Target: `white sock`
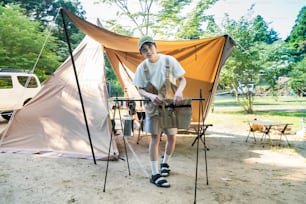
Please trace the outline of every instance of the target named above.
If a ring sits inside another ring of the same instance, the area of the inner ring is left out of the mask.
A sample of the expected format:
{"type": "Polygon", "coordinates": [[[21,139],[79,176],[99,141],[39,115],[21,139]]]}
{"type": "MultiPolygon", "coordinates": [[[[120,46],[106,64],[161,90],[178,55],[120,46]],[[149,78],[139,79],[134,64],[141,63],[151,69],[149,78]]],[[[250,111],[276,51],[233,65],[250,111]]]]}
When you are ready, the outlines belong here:
{"type": "Polygon", "coordinates": [[[151,161],[151,163],[152,175],[160,174],[159,173],[159,168],[158,161],[151,161]]]}
{"type": "Polygon", "coordinates": [[[171,155],[167,155],[165,152],[164,155],[162,163],[169,163],[169,161],[171,157],[171,155]]]}

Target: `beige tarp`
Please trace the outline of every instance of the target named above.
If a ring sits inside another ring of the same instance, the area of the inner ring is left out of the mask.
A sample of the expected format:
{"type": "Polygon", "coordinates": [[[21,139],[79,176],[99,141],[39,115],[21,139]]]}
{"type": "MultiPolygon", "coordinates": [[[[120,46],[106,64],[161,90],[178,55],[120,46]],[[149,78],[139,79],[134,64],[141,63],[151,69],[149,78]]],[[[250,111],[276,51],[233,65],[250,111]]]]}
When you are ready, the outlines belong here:
{"type": "MultiPolygon", "coordinates": [[[[229,35],[215,37],[196,40],[166,41],[156,40],[158,52],[171,55],[175,57],[179,61],[186,71],[187,86],[184,92],[184,97],[193,98],[199,98],[200,94],[200,90],[202,90],[202,96],[206,99],[204,102],[204,106],[208,109],[212,101],[212,97],[216,91],[219,75],[221,68],[232,51],[235,43],[229,35]]],[[[122,68],[135,72],[137,65],[144,59],[139,53],[137,45],[138,38],[130,37],[119,35],[94,25],[80,18],[65,10],[62,10],[65,15],[83,32],[102,44],[123,88],[125,88],[126,83],[122,78],[122,68]]],[[[198,101],[193,101],[193,120],[197,120],[198,116],[198,101]]],[[[133,98],[134,94],[129,96],[133,98]]]]}
{"type": "MultiPolygon", "coordinates": [[[[93,158],[86,126],[71,60],[69,58],[63,63],[49,79],[45,82],[41,91],[24,107],[16,112],[15,117],[10,122],[7,129],[0,133],[1,140],[0,145],[0,151],[24,152],[56,154],[63,156],[87,158],[93,158]]],[[[103,48],[100,44],[88,37],[85,37],[78,47],[74,50],[73,54],[85,109],[90,134],[96,159],[107,159],[111,135],[110,128],[106,90],[104,78],[104,67],[103,48]]],[[[111,157],[118,157],[118,152],[115,142],[111,147],[111,157]]]]}

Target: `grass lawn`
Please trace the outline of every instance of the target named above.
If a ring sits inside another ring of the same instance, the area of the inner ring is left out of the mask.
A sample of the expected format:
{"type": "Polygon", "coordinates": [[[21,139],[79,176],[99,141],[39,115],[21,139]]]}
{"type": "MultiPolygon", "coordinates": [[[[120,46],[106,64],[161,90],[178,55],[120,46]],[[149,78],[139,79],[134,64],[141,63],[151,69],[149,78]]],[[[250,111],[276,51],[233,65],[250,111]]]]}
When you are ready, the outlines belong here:
{"type": "MultiPolygon", "coordinates": [[[[301,126],[301,122],[302,118],[306,118],[306,97],[284,96],[286,97],[281,96],[276,98],[269,96],[256,96],[254,99],[254,104],[253,108],[254,112],[250,114],[245,113],[242,108],[238,102],[236,102],[235,98],[230,95],[223,96],[216,96],[213,105],[212,111],[215,116],[221,114],[226,115],[230,115],[233,121],[238,122],[244,122],[248,120],[252,120],[255,118],[263,120],[269,120],[285,122],[292,123],[292,128],[297,131],[301,126]]],[[[213,120],[213,117],[210,117],[210,120],[213,120]]],[[[214,122],[220,122],[218,121],[211,121],[214,122]]]]}

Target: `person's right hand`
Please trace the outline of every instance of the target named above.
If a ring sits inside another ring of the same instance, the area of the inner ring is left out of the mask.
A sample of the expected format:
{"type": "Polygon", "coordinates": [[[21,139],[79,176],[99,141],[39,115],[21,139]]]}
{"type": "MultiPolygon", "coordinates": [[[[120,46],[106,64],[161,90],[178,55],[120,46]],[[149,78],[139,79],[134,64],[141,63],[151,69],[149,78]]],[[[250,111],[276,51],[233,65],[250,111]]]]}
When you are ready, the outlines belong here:
{"type": "Polygon", "coordinates": [[[163,104],[163,100],[160,96],[153,94],[150,96],[150,100],[154,103],[152,104],[158,105],[162,105],[163,104]]]}

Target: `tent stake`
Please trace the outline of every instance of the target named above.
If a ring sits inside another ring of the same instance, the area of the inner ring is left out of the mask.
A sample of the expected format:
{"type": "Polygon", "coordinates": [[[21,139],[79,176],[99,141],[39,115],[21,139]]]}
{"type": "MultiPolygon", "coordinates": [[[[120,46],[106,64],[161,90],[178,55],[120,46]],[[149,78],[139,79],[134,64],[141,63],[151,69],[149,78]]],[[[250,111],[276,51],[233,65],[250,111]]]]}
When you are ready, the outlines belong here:
{"type": "Polygon", "coordinates": [[[94,152],[91,138],[89,129],[86,115],[84,105],[82,96],[81,91],[79,84],[78,76],[77,75],[76,68],[73,55],[71,46],[66,23],[63,12],[63,10],[62,8],[60,9],[63,23],[64,27],[65,34],[69,50],[70,56],[71,56],[71,60],[73,67],[76,81],[79,95],[82,108],[84,118],[89,140],[91,148],[93,158],[94,162],[94,164],[96,164],[96,160],[94,152]]]}

